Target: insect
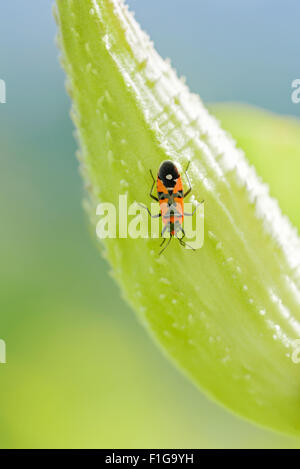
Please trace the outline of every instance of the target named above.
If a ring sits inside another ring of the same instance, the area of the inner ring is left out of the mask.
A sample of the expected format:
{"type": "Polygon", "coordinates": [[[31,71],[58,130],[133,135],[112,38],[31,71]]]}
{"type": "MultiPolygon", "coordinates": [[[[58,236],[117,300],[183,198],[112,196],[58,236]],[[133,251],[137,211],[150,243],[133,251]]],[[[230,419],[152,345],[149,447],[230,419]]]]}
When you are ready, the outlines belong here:
{"type": "MultiPolygon", "coordinates": [[[[185,173],[189,187],[185,193],[183,189],[182,179],[176,166],[172,161],[166,160],[160,164],[156,182],[150,169],[150,173],[153,180],[149,196],[160,204],[160,213],[156,215],[152,215],[149,209],[144,204],[139,204],[148,211],[150,217],[155,218],[162,217],[163,227],[161,234],[162,238],[164,236],[165,232],[170,233],[169,239],[164,237],[160,247],[162,247],[165,243],[166,239],[168,239],[167,243],[160,252],[160,255],[168,246],[172,238],[173,237],[177,238],[182,246],[188,245],[191,249],[195,250],[183,240],[185,233],[183,227],[183,222],[184,216],[192,216],[198,208],[198,205],[192,213],[184,213],[184,198],[191,192],[192,188],[187,171],[189,167],[189,162],[185,171],[185,173]],[[153,191],[155,183],[157,183],[157,196],[153,195],[153,191]]],[[[200,202],[203,203],[204,199],[200,202]]]]}

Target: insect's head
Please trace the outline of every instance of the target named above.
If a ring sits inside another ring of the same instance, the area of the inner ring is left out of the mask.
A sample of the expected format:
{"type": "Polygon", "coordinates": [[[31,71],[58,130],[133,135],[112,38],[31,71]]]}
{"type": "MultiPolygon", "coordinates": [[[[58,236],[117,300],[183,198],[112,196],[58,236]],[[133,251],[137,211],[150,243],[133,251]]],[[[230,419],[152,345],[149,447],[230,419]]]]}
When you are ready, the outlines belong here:
{"type": "Polygon", "coordinates": [[[160,178],[166,188],[174,188],[176,184],[176,182],[180,175],[175,165],[172,161],[167,160],[161,163],[158,173],[159,180],[160,178]]]}

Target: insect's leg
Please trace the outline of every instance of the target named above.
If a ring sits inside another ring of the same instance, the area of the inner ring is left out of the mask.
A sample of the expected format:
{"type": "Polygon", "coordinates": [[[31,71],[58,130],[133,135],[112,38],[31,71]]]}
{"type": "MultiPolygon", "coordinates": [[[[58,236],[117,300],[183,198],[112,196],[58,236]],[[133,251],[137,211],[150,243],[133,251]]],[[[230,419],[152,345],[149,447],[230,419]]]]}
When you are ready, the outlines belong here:
{"type": "Polygon", "coordinates": [[[149,171],[150,171],[150,174],[153,180],[153,183],[155,183],[155,179],[153,175],[151,168],[149,171]]]}
{"type": "Polygon", "coordinates": [[[167,238],[163,238],[163,241],[161,242],[160,247],[162,247],[167,238]]]}
{"type": "Polygon", "coordinates": [[[178,240],[182,240],[185,236],[185,232],[182,226],[181,225],[178,221],[176,221],[174,226],[175,230],[175,236],[178,240]],[[180,238],[177,236],[179,232],[183,234],[182,235],[180,238]]]}
{"type": "Polygon", "coordinates": [[[191,192],[192,188],[191,184],[187,171],[189,167],[190,163],[190,161],[189,161],[186,169],[185,172],[186,177],[188,182],[189,188],[184,194],[183,196],[184,198],[191,192]]]}
{"type": "Polygon", "coordinates": [[[182,237],[181,238],[177,238],[180,239],[182,241],[185,236],[185,232],[183,228],[180,226],[180,229],[182,233],[182,237]]]}
{"type": "Polygon", "coordinates": [[[172,237],[171,235],[170,237],[167,244],[165,246],[159,253],[160,256],[166,248],[167,248],[171,241],[172,237]]]}
{"type": "Polygon", "coordinates": [[[192,213],[185,213],[184,211],[184,216],[193,216],[199,206],[204,203],[204,200],[202,200],[196,207],[193,211],[192,213]]]}
{"type": "Polygon", "coordinates": [[[170,224],[166,224],[163,229],[161,233],[161,237],[163,237],[163,236],[169,225],[170,224]]]}
{"type": "Polygon", "coordinates": [[[178,238],[176,235],[176,239],[177,238],[181,245],[182,246],[184,247],[187,246],[194,251],[195,251],[195,249],[187,243],[184,241],[182,241],[182,238],[178,238]]]}
{"type": "Polygon", "coordinates": [[[156,215],[152,215],[148,207],[140,203],[138,203],[138,205],[147,210],[148,213],[151,218],[159,218],[161,215],[161,213],[160,213],[156,215]]]}
{"type": "Polygon", "coordinates": [[[178,227],[182,233],[183,234],[181,238],[178,237],[176,232],[176,237],[181,245],[181,246],[185,247],[186,246],[190,247],[194,252],[195,250],[195,249],[184,241],[183,240],[184,236],[185,238],[185,233],[184,229],[180,226],[178,227]]]}
{"type": "Polygon", "coordinates": [[[153,181],[149,196],[156,201],[159,201],[159,199],[155,196],[152,194],[155,183],[155,180],[151,169],[150,168],[150,173],[152,177],[153,181]]]}

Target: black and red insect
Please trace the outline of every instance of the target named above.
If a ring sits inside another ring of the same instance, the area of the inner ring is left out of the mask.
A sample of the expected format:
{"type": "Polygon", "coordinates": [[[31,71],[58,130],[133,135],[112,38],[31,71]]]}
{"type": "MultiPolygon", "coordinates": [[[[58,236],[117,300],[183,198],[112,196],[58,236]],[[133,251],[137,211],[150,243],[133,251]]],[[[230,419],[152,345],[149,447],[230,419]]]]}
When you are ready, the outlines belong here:
{"type": "MultiPolygon", "coordinates": [[[[163,237],[166,232],[170,234],[169,240],[159,254],[161,254],[168,246],[172,238],[173,237],[177,238],[182,246],[186,246],[188,244],[183,241],[185,234],[183,227],[184,216],[192,216],[198,208],[196,207],[192,213],[184,213],[184,198],[191,193],[192,188],[187,171],[189,166],[189,162],[185,171],[185,173],[189,187],[185,193],[183,190],[183,183],[179,172],[176,166],[172,161],[166,160],[160,164],[156,181],[151,170],[150,173],[153,181],[149,196],[160,204],[160,213],[156,215],[152,215],[149,209],[145,205],[139,204],[148,211],[149,215],[153,218],[162,217],[163,225],[161,236],[163,237]],[[153,192],[155,181],[157,185],[157,196],[153,195],[153,192]]],[[[160,246],[163,246],[167,238],[164,238],[160,246]]]]}

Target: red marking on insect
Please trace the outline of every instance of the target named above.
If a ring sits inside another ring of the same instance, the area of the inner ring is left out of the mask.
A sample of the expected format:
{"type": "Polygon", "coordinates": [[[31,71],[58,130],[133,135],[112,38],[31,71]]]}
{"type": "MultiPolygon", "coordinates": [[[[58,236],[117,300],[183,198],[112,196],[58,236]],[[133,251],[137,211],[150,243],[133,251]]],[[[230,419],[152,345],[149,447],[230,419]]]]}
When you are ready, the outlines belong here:
{"type": "MultiPolygon", "coordinates": [[[[187,171],[189,166],[189,162],[185,171],[185,173],[189,187],[185,193],[183,190],[183,186],[180,174],[176,166],[172,161],[166,160],[160,165],[156,181],[155,180],[151,170],[150,171],[153,181],[149,196],[160,204],[160,213],[157,215],[152,215],[149,209],[145,205],[139,204],[143,207],[146,208],[151,218],[163,217],[162,219],[164,226],[161,233],[162,238],[166,231],[170,233],[169,241],[160,252],[159,255],[166,249],[173,237],[177,238],[182,246],[188,245],[183,240],[185,233],[182,225],[183,225],[184,216],[191,216],[196,212],[197,206],[191,214],[184,212],[184,198],[191,192],[192,188],[187,171]],[[153,192],[155,181],[157,185],[157,196],[153,195],[153,192]],[[180,238],[177,234],[181,234],[180,238]]],[[[164,238],[160,246],[164,244],[167,238],[164,238]]]]}

